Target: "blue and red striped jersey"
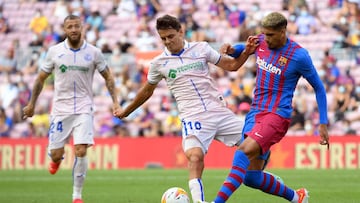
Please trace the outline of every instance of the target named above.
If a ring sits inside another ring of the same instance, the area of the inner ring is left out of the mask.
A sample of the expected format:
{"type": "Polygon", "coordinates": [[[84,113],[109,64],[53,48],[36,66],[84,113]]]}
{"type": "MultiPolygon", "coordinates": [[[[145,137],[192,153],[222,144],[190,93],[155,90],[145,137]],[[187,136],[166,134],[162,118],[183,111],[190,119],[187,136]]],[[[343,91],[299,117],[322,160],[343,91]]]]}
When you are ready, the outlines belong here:
{"type": "MultiPolygon", "coordinates": [[[[324,87],[313,64],[310,56],[307,50],[303,48],[298,44],[290,39],[287,39],[286,45],[278,49],[269,49],[264,39],[264,34],[259,34],[259,45],[256,50],[255,53],[257,69],[256,76],[256,83],[252,105],[252,110],[272,112],[287,118],[291,118],[292,109],[292,99],[298,80],[303,77],[313,86],[315,91],[320,114],[320,123],[327,123],[326,92],[324,87]]],[[[240,46],[234,46],[236,52],[241,53],[244,48],[244,44],[240,46]]]]}

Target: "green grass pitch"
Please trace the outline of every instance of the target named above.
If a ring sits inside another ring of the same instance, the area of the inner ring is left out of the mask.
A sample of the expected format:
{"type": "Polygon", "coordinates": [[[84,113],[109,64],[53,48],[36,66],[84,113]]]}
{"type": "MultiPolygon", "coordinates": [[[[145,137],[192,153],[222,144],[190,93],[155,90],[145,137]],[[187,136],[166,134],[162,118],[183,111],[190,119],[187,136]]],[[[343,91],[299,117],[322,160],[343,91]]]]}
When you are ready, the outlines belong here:
{"type": "MultiPolygon", "coordinates": [[[[85,203],[160,203],[161,196],[166,189],[173,186],[182,187],[188,191],[187,180],[187,171],[184,169],[175,170],[155,169],[145,169],[143,170],[121,170],[105,171],[89,170],[87,176],[83,193],[83,198],[85,203]]],[[[17,171],[0,171],[0,203],[71,203],[72,183],[71,170],[61,170],[55,175],[51,175],[46,171],[39,170],[29,171],[15,170],[17,171]]],[[[357,170],[271,170],[269,171],[282,177],[286,184],[293,188],[306,187],[310,192],[310,203],[360,203],[360,172],[357,170]]],[[[232,203],[286,203],[287,201],[281,198],[269,195],[242,185],[227,202],[232,203]]],[[[206,169],[203,178],[207,200],[212,200],[228,172],[227,168],[223,170],[206,169]]]]}

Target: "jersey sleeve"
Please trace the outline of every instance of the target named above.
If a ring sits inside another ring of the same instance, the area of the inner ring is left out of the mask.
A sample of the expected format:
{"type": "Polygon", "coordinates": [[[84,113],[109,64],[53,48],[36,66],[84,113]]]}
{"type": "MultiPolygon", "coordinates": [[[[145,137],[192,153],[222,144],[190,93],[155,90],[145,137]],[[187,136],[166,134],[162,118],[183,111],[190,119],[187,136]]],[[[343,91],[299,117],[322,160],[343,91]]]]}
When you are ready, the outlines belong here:
{"type": "Polygon", "coordinates": [[[44,62],[41,67],[41,70],[45,71],[46,73],[50,73],[52,72],[54,68],[54,63],[55,65],[53,58],[54,52],[52,47],[51,46],[46,54],[44,62]]]}
{"type": "Polygon", "coordinates": [[[217,64],[220,60],[221,56],[219,52],[214,49],[206,42],[203,43],[205,43],[204,48],[204,53],[206,53],[206,58],[207,62],[209,62],[213,64],[217,64]]]}
{"type": "Polygon", "coordinates": [[[232,54],[228,54],[231,56],[235,58],[238,58],[244,50],[245,49],[245,45],[243,44],[236,44],[232,46],[234,49],[234,53],[232,54]]]}
{"type": "Polygon", "coordinates": [[[97,51],[95,53],[95,61],[94,59],[96,69],[100,72],[104,71],[106,69],[107,65],[107,63],[103,54],[102,53],[98,48],[97,51]]]}
{"type": "Polygon", "coordinates": [[[312,76],[307,78],[307,80],[311,85],[314,89],[319,112],[320,116],[320,124],[326,124],[328,123],[327,110],[327,102],[326,91],[318,75],[312,75],[312,76]]]}
{"type": "Polygon", "coordinates": [[[297,67],[299,72],[300,71],[302,76],[305,78],[311,77],[312,75],[317,74],[316,70],[313,64],[310,56],[306,50],[302,49],[302,52],[300,53],[300,57],[298,61],[298,65],[299,64],[297,67]]]}
{"type": "Polygon", "coordinates": [[[163,77],[160,72],[159,70],[158,72],[158,67],[157,63],[153,61],[153,62],[150,63],[149,71],[148,72],[147,79],[149,83],[154,85],[159,83],[163,77]]]}
{"type": "Polygon", "coordinates": [[[303,76],[310,84],[313,88],[315,92],[316,98],[317,103],[320,116],[320,124],[327,124],[328,122],[327,109],[327,102],[326,91],[324,86],[312,62],[311,58],[307,52],[306,53],[305,51],[303,56],[299,62],[300,63],[298,67],[301,72],[303,76]]]}

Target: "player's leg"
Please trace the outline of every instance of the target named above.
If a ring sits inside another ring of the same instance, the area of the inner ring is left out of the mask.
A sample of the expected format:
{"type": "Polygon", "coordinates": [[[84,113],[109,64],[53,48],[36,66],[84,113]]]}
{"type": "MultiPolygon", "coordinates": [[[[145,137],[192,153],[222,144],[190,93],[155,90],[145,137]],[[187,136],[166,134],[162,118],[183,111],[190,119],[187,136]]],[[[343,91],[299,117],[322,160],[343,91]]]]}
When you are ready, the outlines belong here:
{"type": "Polygon", "coordinates": [[[224,121],[223,117],[216,112],[207,112],[195,115],[190,118],[183,118],[182,123],[183,149],[187,158],[189,166],[189,187],[193,202],[203,202],[205,197],[204,192],[204,186],[202,180],[202,175],[204,168],[204,157],[210,145],[214,139],[216,133],[220,122],[224,121]]]}
{"type": "Polygon", "coordinates": [[[82,114],[80,115],[76,115],[72,116],[74,119],[74,126],[77,126],[73,130],[74,143],[75,149],[75,157],[73,169],[73,202],[82,203],[82,192],[88,168],[87,149],[90,146],[94,144],[93,135],[93,128],[92,126],[93,116],[88,114],[82,114]]]}
{"type": "Polygon", "coordinates": [[[254,139],[247,137],[240,145],[236,151],[234,155],[232,167],[226,179],[218,192],[217,196],[214,200],[215,203],[222,203],[226,202],[231,195],[240,187],[244,180],[249,165],[251,160],[257,157],[260,153],[260,147],[254,139]]]}
{"type": "MultiPolygon", "coordinates": [[[[289,120],[274,114],[268,114],[263,116],[265,117],[261,121],[263,129],[268,129],[265,131],[261,131],[262,128],[255,127],[256,130],[249,133],[249,137],[250,136],[257,140],[257,141],[261,147],[263,154],[259,156],[255,159],[252,159],[245,177],[244,183],[248,186],[253,188],[260,189],[261,191],[287,199],[287,200],[295,203],[300,202],[308,202],[301,200],[299,202],[299,197],[298,193],[294,190],[286,186],[283,182],[278,179],[271,173],[267,173],[263,171],[265,162],[269,159],[270,153],[270,146],[278,142],[284,137],[287,130],[289,124],[289,120]]],[[[300,193],[300,197],[304,196],[304,200],[307,199],[307,194],[301,195],[300,193]]]]}
{"type": "Polygon", "coordinates": [[[75,145],[75,158],[73,168],[73,198],[74,202],[77,199],[81,200],[82,198],[82,191],[86,175],[88,168],[88,161],[86,155],[87,148],[87,144],[79,144],[75,145]]]}
{"type": "Polygon", "coordinates": [[[288,123],[288,119],[283,120],[280,116],[270,113],[259,112],[255,111],[252,111],[247,114],[243,131],[246,136],[244,134],[245,139],[240,145],[236,151],[234,156],[232,168],[228,177],[218,193],[218,194],[214,202],[218,203],[225,202],[232,194],[245,180],[248,169],[253,167],[260,170],[263,168],[264,164],[263,160],[255,162],[252,160],[257,160],[258,156],[263,153],[269,151],[271,144],[278,142],[282,137],[277,137],[273,138],[273,135],[278,133],[278,131],[285,135],[288,125],[283,125],[288,123]],[[274,125],[278,125],[283,127],[276,128],[274,125]]]}
{"type": "Polygon", "coordinates": [[[182,125],[183,149],[187,158],[188,162],[189,178],[189,187],[193,202],[204,201],[205,196],[204,193],[204,186],[202,180],[202,175],[204,168],[204,157],[214,137],[216,129],[216,119],[212,119],[212,114],[207,112],[203,113],[197,114],[187,118],[182,118],[182,125]]]}
{"type": "Polygon", "coordinates": [[[49,133],[49,141],[48,148],[49,152],[48,154],[51,159],[50,163],[49,164],[48,169],[51,174],[55,174],[58,170],[60,166],[65,150],[64,152],[64,147],[69,138],[71,130],[71,126],[64,124],[65,117],[61,116],[52,116],[51,119],[49,133]]]}
{"type": "Polygon", "coordinates": [[[64,152],[64,147],[56,149],[51,149],[49,153],[51,160],[48,166],[48,171],[52,174],[54,175],[58,170],[60,166],[64,152]]]}
{"type": "Polygon", "coordinates": [[[202,175],[204,168],[204,152],[202,148],[202,146],[198,139],[194,136],[189,136],[191,137],[187,137],[184,141],[184,146],[185,154],[187,158],[188,162],[189,178],[189,183],[188,181],[189,189],[194,203],[195,202],[200,201],[204,201],[204,187],[202,181],[202,175]]]}
{"type": "MultiPolygon", "coordinates": [[[[260,146],[256,142],[256,141],[250,138],[245,138],[240,144],[234,154],[232,167],[228,176],[220,188],[216,197],[214,201],[217,202],[225,202],[233,193],[243,183],[247,169],[250,163],[250,158],[255,158],[257,154],[260,154],[260,146]]],[[[245,122],[245,126],[243,121],[239,121],[235,122],[241,128],[236,131],[241,134],[241,141],[244,137],[244,132],[251,131],[256,122],[255,121],[255,113],[248,113],[245,122]]]]}
{"type": "Polygon", "coordinates": [[[304,203],[308,201],[308,193],[305,189],[301,189],[296,191],[293,189],[285,185],[283,181],[275,176],[276,175],[260,170],[248,170],[247,172],[244,180],[244,184],[248,186],[253,188],[258,189],[266,193],[282,197],[293,203],[304,203]]]}
{"type": "MultiPolygon", "coordinates": [[[[283,182],[276,178],[273,174],[265,172],[262,169],[265,161],[261,158],[265,156],[260,156],[259,158],[252,160],[249,166],[244,180],[244,184],[248,186],[253,188],[258,189],[266,193],[282,197],[290,201],[291,201],[294,196],[295,191],[290,188],[287,187],[283,182]]],[[[263,155],[267,156],[267,153],[263,155]]]]}

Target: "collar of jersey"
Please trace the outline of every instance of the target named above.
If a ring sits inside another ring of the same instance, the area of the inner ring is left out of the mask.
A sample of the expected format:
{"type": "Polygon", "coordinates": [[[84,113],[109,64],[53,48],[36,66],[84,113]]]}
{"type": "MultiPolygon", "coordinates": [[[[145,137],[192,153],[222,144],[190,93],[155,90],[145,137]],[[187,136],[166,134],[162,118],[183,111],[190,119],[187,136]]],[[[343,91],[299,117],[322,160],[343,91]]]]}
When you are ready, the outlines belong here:
{"type": "Polygon", "coordinates": [[[166,47],[165,50],[166,55],[171,56],[180,56],[185,50],[189,48],[189,44],[185,39],[184,41],[184,46],[182,50],[178,53],[176,54],[172,54],[166,47]]]}
{"type": "Polygon", "coordinates": [[[64,44],[65,48],[75,52],[85,48],[87,43],[86,40],[84,40],[82,45],[79,49],[75,49],[71,48],[70,47],[68,44],[68,39],[66,38],[64,42],[64,44]]]}

